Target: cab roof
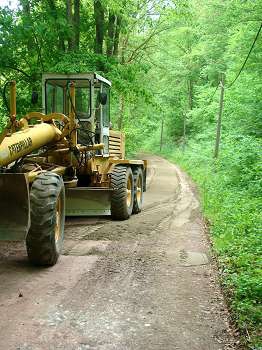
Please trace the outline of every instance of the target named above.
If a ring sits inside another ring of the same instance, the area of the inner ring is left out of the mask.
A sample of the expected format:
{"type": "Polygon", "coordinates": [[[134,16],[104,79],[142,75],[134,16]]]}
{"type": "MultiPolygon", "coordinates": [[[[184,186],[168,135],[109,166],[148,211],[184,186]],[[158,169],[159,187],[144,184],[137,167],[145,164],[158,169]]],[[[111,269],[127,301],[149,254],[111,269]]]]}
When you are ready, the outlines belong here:
{"type": "Polygon", "coordinates": [[[111,82],[95,72],[88,72],[86,73],[70,73],[66,74],[58,73],[45,73],[42,75],[42,79],[43,83],[47,80],[65,79],[69,80],[86,79],[90,80],[93,84],[96,80],[102,82],[109,86],[111,86],[111,82]]]}

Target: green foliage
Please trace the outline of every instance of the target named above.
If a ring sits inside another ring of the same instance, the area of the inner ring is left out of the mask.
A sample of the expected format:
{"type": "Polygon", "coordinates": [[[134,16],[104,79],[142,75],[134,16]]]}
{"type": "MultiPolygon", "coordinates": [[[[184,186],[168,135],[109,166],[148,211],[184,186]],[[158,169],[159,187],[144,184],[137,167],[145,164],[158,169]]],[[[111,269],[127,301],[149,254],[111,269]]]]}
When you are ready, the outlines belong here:
{"type": "Polygon", "coordinates": [[[221,282],[228,297],[229,304],[236,322],[244,337],[249,334],[244,340],[248,348],[255,349],[262,347],[259,337],[262,315],[261,303],[262,287],[262,268],[261,264],[262,246],[262,220],[261,216],[262,206],[262,167],[261,140],[262,120],[261,89],[262,54],[261,35],[258,40],[244,70],[231,88],[227,88],[238,72],[250,48],[260,24],[257,20],[262,7],[258,9],[258,3],[244,2],[196,1],[187,6],[187,11],[175,19],[175,30],[162,38],[163,50],[151,56],[153,74],[158,74],[162,93],[155,98],[161,103],[160,117],[156,119],[155,132],[144,144],[144,148],[159,153],[160,141],[160,119],[165,120],[163,150],[161,154],[182,166],[192,177],[198,185],[201,197],[204,215],[209,221],[214,250],[218,258],[221,275],[221,282]],[[219,159],[213,160],[220,87],[216,89],[221,72],[226,74],[225,96],[219,159]],[[191,92],[188,86],[191,81],[191,92]],[[190,31],[185,29],[190,26],[190,31]]]}
{"type": "Polygon", "coordinates": [[[4,108],[0,105],[0,116],[1,114],[2,118],[0,118],[0,133],[2,129],[3,130],[6,125],[7,119],[6,115],[5,117],[5,113],[6,113],[4,108]]]}

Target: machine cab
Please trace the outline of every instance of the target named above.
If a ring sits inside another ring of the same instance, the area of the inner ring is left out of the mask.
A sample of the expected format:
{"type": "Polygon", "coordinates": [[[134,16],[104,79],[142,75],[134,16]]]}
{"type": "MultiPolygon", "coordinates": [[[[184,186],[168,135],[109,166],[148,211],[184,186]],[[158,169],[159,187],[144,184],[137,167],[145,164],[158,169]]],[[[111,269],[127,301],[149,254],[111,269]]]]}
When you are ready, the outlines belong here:
{"type": "Polygon", "coordinates": [[[89,145],[92,143],[103,143],[105,146],[101,154],[105,156],[109,155],[109,139],[110,117],[110,91],[111,83],[100,75],[93,73],[53,74],[43,74],[43,89],[42,93],[43,99],[43,110],[45,114],[56,113],[61,113],[68,116],[70,113],[71,100],[70,89],[71,84],[74,84],[75,89],[74,98],[74,111],[78,124],[78,144],[89,145]]]}

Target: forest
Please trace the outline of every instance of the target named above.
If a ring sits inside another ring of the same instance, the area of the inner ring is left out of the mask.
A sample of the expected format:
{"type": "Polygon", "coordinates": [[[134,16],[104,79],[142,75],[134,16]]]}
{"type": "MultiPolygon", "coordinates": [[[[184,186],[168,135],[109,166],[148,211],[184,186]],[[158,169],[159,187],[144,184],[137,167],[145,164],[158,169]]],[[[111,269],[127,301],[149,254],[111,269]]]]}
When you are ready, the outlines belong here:
{"type": "MultiPolygon", "coordinates": [[[[111,120],[114,128],[125,132],[128,152],[131,156],[141,151],[159,154],[177,164],[191,176],[198,188],[214,254],[218,264],[220,278],[236,330],[247,348],[258,349],[262,346],[260,335],[262,315],[261,304],[262,286],[261,259],[262,159],[261,147],[262,120],[262,0],[143,0],[21,0],[11,6],[0,6],[0,92],[2,97],[5,82],[13,79],[17,81],[17,110],[19,118],[28,111],[41,110],[41,105],[36,106],[31,103],[32,90],[41,94],[41,76],[43,72],[79,72],[96,71],[112,81],[111,100],[111,120]],[[218,138],[218,117],[221,118],[221,134],[218,138]]],[[[8,114],[5,99],[0,97],[0,128],[4,128],[8,114]]]]}

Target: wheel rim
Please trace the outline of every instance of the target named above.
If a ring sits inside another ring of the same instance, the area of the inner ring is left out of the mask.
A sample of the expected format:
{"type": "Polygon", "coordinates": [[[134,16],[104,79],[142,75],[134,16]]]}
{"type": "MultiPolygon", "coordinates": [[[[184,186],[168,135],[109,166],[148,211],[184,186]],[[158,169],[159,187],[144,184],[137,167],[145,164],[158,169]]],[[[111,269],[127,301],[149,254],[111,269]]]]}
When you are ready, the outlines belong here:
{"type": "Polygon", "coordinates": [[[141,176],[138,176],[137,180],[136,191],[136,198],[138,203],[142,202],[141,201],[142,195],[142,180],[141,176]]]}
{"type": "Polygon", "coordinates": [[[127,194],[126,199],[127,207],[131,207],[130,206],[132,202],[132,180],[130,176],[128,177],[127,186],[127,191],[126,189],[127,194]]]}
{"type": "Polygon", "coordinates": [[[55,234],[55,238],[56,244],[59,241],[61,233],[61,212],[62,204],[61,197],[60,195],[57,201],[56,208],[56,217],[55,234]]]}

